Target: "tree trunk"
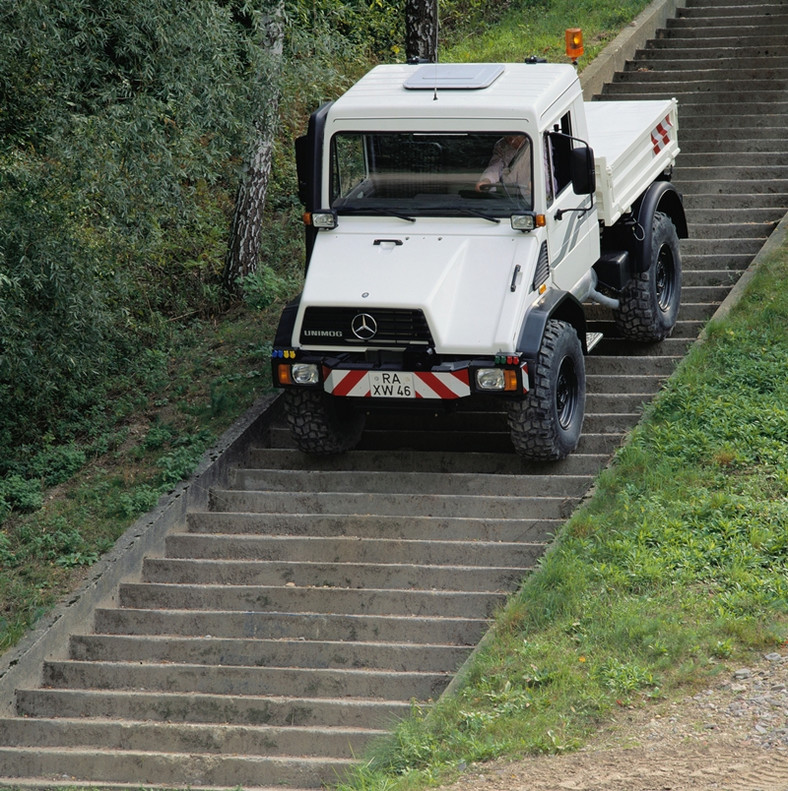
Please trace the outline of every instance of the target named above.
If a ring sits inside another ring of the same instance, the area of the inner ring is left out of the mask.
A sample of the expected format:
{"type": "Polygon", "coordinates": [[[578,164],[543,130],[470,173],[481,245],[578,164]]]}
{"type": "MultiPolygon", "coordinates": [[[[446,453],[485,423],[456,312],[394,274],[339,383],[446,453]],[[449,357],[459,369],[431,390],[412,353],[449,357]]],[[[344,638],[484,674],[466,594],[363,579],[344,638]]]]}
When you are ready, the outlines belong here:
{"type": "Polygon", "coordinates": [[[284,30],[284,0],[277,0],[274,9],[262,17],[261,28],[264,53],[264,66],[257,78],[263,95],[254,128],[254,135],[249,156],[244,165],[242,177],[238,190],[225,264],[223,280],[226,288],[231,291],[237,290],[238,280],[256,271],[259,255],[261,226],[265,200],[271,169],[274,139],[278,120],[279,96],[279,79],[282,65],[284,30]]]}
{"type": "Polygon", "coordinates": [[[421,60],[433,63],[437,62],[438,28],[438,0],[406,0],[405,11],[406,49],[406,60],[421,60]]]}

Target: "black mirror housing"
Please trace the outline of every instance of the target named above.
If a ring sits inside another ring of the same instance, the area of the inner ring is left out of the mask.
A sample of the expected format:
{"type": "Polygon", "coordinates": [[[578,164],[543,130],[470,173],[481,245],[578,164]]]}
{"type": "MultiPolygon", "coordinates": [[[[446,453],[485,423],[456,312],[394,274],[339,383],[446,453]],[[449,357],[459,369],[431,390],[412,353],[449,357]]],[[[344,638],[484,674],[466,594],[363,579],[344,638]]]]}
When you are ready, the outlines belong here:
{"type": "Polygon", "coordinates": [[[593,149],[586,145],[573,148],[570,153],[570,167],[571,179],[573,190],[576,195],[590,195],[594,193],[596,189],[596,180],[593,149]]]}

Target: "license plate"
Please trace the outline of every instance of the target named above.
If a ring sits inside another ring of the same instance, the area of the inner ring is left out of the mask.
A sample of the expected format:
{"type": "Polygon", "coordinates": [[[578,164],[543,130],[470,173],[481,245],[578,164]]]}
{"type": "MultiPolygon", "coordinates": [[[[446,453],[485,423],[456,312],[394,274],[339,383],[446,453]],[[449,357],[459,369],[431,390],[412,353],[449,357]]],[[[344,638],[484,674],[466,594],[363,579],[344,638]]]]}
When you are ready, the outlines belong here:
{"type": "Polygon", "coordinates": [[[382,372],[369,372],[368,379],[371,397],[390,398],[415,398],[415,391],[413,381],[413,374],[409,373],[380,371],[382,372]]]}

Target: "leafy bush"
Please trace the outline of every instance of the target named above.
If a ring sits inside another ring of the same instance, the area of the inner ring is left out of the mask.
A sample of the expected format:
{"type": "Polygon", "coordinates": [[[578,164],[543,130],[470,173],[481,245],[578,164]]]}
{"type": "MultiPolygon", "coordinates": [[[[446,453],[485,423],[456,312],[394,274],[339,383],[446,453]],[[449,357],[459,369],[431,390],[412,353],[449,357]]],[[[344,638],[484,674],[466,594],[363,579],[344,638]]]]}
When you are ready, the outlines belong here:
{"type": "Polygon", "coordinates": [[[26,479],[19,475],[13,474],[0,481],[0,504],[4,504],[6,509],[12,509],[24,513],[35,511],[41,507],[43,500],[40,481],[26,479]]]}

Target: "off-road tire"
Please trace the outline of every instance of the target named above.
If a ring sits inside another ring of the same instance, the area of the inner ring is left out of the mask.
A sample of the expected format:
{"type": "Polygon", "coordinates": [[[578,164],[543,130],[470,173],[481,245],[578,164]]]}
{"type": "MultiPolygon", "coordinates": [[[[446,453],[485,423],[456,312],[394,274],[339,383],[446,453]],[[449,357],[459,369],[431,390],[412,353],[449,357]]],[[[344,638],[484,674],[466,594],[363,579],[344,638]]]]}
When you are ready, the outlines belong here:
{"type": "Polygon", "coordinates": [[[283,394],[285,414],[291,435],[300,451],[313,455],[332,455],[342,453],[355,447],[360,440],[365,421],[364,413],[356,410],[347,402],[318,390],[304,389],[286,389],[283,394]]]}
{"type": "Polygon", "coordinates": [[[645,342],[659,342],[670,335],[677,320],[681,295],[681,261],[677,231],[671,219],[663,213],[656,211],[652,225],[652,259],[646,271],[635,274],[622,291],[619,299],[620,305],[614,312],[615,323],[625,338],[645,342]]]}
{"type": "Polygon", "coordinates": [[[562,321],[548,320],[537,358],[534,385],[526,399],[509,404],[508,419],[511,439],[517,453],[527,459],[549,461],[561,460],[574,451],[579,442],[584,415],[586,388],[585,364],[581,344],[576,331],[571,325],[562,321]]]}

